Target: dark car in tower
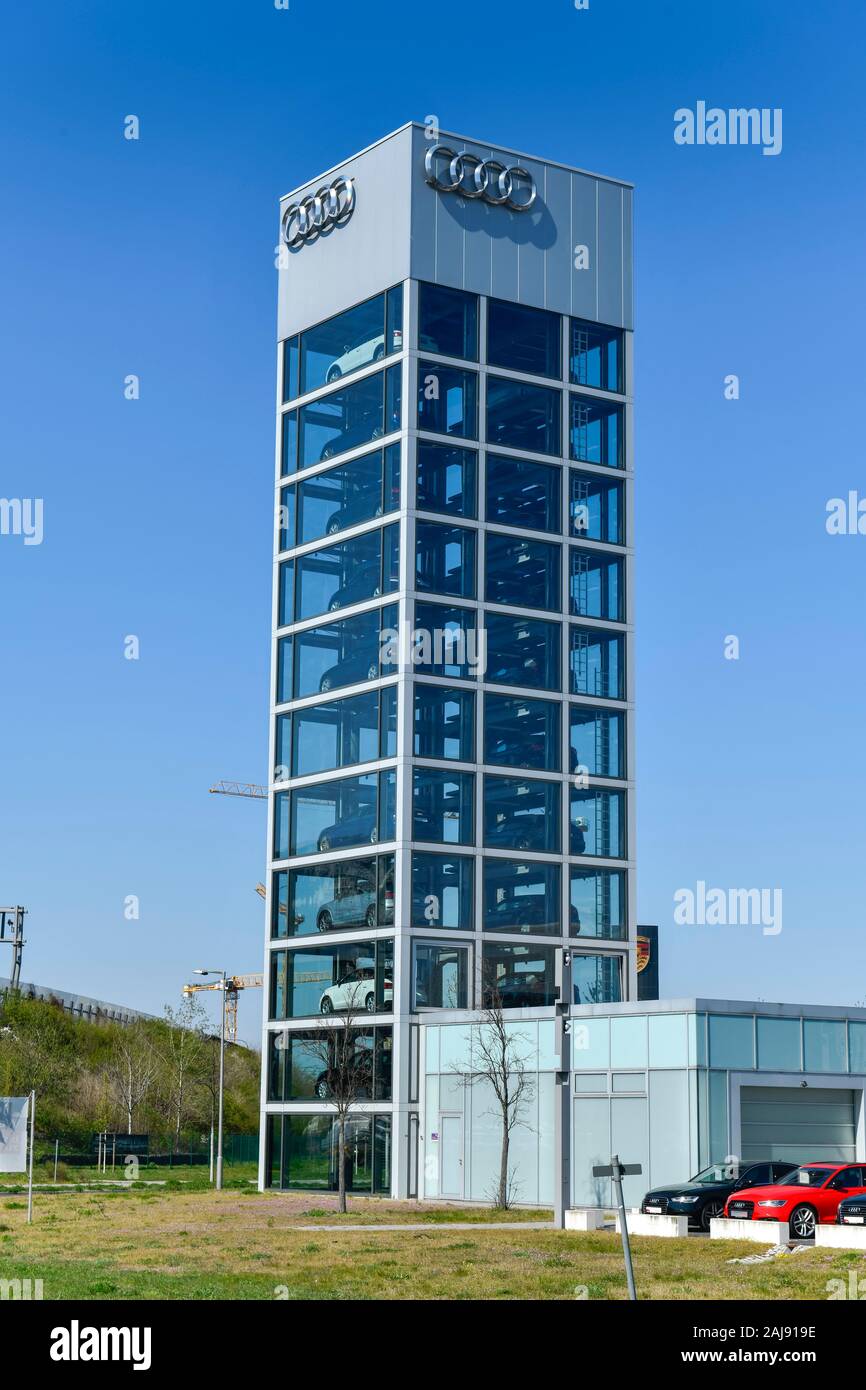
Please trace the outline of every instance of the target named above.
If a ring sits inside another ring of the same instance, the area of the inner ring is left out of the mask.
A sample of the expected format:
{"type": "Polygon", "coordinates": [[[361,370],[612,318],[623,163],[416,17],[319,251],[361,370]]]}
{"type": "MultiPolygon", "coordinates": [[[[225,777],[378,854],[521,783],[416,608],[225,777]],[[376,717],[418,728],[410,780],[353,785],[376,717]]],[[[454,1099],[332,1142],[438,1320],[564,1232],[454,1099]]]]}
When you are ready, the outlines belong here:
{"type": "Polygon", "coordinates": [[[727,1199],[740,1189],[772,1184],[791,1172],[791,1161],[766,1160],[739,1164],[734,1162],[713,1164],[684,1183],[654,1188],[645,1195],[640,1209],[642,1213],[689,1217],[689,1225],[709,1232],[711,1219],[722,1217],[727,1199]]]}

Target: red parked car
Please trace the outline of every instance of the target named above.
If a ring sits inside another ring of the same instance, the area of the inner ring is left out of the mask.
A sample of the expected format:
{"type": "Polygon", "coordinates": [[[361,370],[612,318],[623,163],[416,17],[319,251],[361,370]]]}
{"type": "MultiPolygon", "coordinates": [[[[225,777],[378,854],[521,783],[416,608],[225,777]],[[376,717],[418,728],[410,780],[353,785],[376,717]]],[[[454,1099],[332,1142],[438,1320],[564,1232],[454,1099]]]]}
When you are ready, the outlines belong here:
{"type": "Polygon", "coordinates": [[[736,1219],[787,1221],[792,1238],[801,1240],[813,1238],[817,1224],[836,1224],[839,1203],[846,1197],[866,1194],[866,1166],[825,1162],[813,1162],[794,1169],[773,1185],[743,1189],[730,1196],[725,1207],[725,1216],[736,1219]]]}

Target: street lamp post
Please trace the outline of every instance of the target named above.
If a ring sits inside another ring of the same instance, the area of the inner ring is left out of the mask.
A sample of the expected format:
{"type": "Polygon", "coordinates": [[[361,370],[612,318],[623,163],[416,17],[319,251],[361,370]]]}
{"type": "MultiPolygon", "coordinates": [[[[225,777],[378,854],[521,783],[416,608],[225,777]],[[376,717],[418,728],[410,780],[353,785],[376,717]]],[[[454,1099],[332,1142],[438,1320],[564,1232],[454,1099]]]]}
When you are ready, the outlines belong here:
{"type": "Polygon", "coordinates": [[[216,1175],[216,1190],[222,1190],[223,1182],[223,1125],[224,1103],[224,1064],[225,1042],[225,992],[226,972],[198,969],[192,973],[204,976],[212,974],[219,975],[221,982],[221,990],[222,1000],[220,1010],[220,1046],[218,1112],[217,1140],[216,1175]]]}

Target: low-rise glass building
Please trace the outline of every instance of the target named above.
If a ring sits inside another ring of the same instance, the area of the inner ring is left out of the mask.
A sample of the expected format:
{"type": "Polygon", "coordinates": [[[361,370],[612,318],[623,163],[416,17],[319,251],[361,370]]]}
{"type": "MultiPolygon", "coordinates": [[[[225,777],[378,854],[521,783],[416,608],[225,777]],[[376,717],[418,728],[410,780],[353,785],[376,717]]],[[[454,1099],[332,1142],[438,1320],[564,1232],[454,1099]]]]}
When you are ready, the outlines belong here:
{"type": "MultiPolygon", "coordinates": [[[[743,1160],[778,1159],[792,1162],[866,1160],[866,1009],[690,999],[575,1008],[571,1012],[572,1205],[610,1205],[610,1181],[592,1178],[592,1169],[617,1153],[624,1162],[641,1164],[643,1174],[624,1179],[625,1200],[636,1205],[648,1187],[683,1181],[708,1165],[735,1155],[743,1160]]],[[[499,1169],[501,1130],[495,1102],[485,1082],[467,1083],[477,1071],[479,1021],[462,1014],[427,1023],[422,1033],[422,1110],[423,1196],[488,1201],[495,1189],[499,1169]]],[[[513,1188],[519,1203],[551,1205],[554,1189],[555,1023],[551,1011],[537,1016],[526,1010],[507,1024],[529,1079],[526,1102],[512,1137],[513,1188]]]]}

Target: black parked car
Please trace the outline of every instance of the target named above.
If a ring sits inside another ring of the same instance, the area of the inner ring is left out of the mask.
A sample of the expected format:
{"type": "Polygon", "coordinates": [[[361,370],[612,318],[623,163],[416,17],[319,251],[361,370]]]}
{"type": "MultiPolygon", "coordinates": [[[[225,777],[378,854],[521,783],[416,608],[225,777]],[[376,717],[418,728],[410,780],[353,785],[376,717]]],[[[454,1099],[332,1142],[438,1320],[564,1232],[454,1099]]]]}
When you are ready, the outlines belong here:
{"type": "Polygon", "coordinates": [[[362,653],[348,656],[325,671],[320,679],[319,688],[323,694],[342,686],[377,679],[379,675],[379,666],[378,655],[362,653]]]}
{"type": "Polygon", "coordinates": [[[734,1163],[715,1164],[700,1172],[686,1183],[653,1189],[645,1195],[640,1209],[642,1213],[687,1216],[691,1225],[708,1232],[711,1220],[722,1216],[727,1199],[738,1189],[774,1184],[798,1165],[788,1161],[763,1161],[742,1165],[734,1163]]]}
{"type": "Polygon", "coordinates": [[[840,1202],[837,1213],[837,1224],[856,1226],[866,1226],[866,1193],[849,1197],[840,1202]]]}

